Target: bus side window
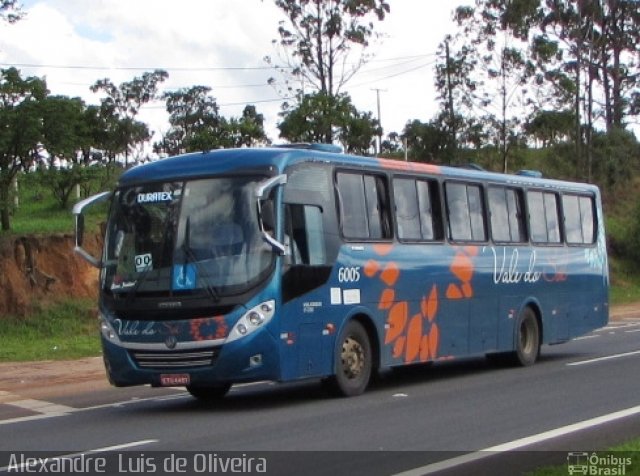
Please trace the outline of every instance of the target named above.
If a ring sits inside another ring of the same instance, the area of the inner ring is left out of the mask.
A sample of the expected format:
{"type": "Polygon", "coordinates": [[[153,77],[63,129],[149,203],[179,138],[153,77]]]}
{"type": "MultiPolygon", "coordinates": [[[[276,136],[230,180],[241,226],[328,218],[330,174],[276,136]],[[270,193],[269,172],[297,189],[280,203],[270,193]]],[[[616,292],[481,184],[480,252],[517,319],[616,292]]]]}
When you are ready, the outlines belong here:
{"type": "Polygon", "coordinates": [[[289,204],[286,208],[286,220],[287,224],[286,229],[287,237],[284,241],[288,241],[291,248],[291,264],[316,265],[322,265],[327,264],[327,258],[325,242],[324,238],[325,234],[323,224],[322,210],[317,206],[307,205],[289,204]]]}
{"type": "Polygon", "coordinates": [[[594,197],[580,196],[579,201],[582,229],[583,242],[587,244],[591,244],[595,243],[597,235],[596,231],[595,208],[595,202],[593,198],[594,197]]]}
{"type": "Polygon", "coordinates": [[[493,240],[497,242],[512,243],[520,243],[525,241],[526,239],[522,201],[522,197],[518,190],[506,187],[490,186],[488,192],[488,197],[491,227],[493,240]]]}
{"type": "Polygon", "coordinates": [[[422,237],[420,215],[418,209],[418,199],[415,180],[411,179],[401,179],[397,178],[393,180],[393,185],[398,238],[401,240],[420,240],[422,237]]]}
{"type": "Polygon", "coordinates": [[[595,231],[593,215],[593,200],[591,197],[565,194],[562,198],[565,232],[566,240],[568,244],[592,244],[595,240],[595,231]]]}
{"type": "Polygon", "coordinates": [[[539,243],[544,243],[557,244],[561,242],[557,197],[555,193],[530,190],[527,193],[527,198],[529,210],[529,219],[531,234],[531,241],[539,243]]]}
{"type": "Polygon", "coordinates": [[[482,197],[481,189],[480,185],[449,182],[445,184],[446,199],[449,222],[449,238],[455,241],[486,241],[486,229],[484,215],[484,207],[482,197]]]}
{"type": "Polygon", "coordinates": [[[398,238],[402,240],[418,240],[431,241],[441,239],[442,235],[440,226],[439,211],[439,202],[437,198],[437,182],[410,178],[394,178],[393,187],[395,202],[395,210],[398,238]]]}
{"type": "Polygon", "coordinates": [[[389,203],[386,182],[382,176],[367,174],[340,172],[337,176],[337,189],[339,200],[342,231],[344,237],[350,239],[368,239],[375,240],[391,238],[389,203]]]}

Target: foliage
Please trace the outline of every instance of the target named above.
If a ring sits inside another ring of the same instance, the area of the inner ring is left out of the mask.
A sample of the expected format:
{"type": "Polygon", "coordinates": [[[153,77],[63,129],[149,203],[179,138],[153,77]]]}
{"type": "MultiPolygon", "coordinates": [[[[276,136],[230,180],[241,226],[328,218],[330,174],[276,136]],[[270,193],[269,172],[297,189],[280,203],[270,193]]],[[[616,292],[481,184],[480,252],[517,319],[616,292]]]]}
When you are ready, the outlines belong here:
{"type": "Polygon", "coordinates": [[[46,187],[51,191],[54,198],[58,203],[61,209],[67,210],[72,193],[85,179],[85,168],[74,167],[69,169],[63,169],[59,170],[52,168],[41,170],[36,173],[41,184],[46,187]]]}
{"type": "MultiPolygon", "coordinates": [[[[275,4],[284,12],[287,20],[281,21],[278,29],[279,40],[275,41],[282,49],[286,65],[282,67],[274,66],[301,83],[301,87],[296,90],[296,97],[299,103],[297,107],[290,107],[286,102],[283,106],[283,115],[287,117],[280,125],[281,137],[290,138],[313,137],[315,142],[332,143],[335,132],[341,132],[340,139],[348,150],[366,150],[367,136],[374,125],[370,114],[364,114],[347,104],[341,90],[366,61],[365,52],[371,39],[376,36],[373,29],[373,20],[382,21],[390,10],[389,4],[384,0],[275,0],[275,4]],[[299,119],[305,116],[313,116],[312,130],[304,131],[299,119]],[[313,102],[319,107],[317,112],[307,112],[313,102]],[[309,86],[315,91],[311,95],[304,92],[309,86]],[[344,114],[354,113],[348,120],[344,114]]],[[[271,58],[267,57],[267,62],[274,64],[271,58]]],[[[273,77],[270,82],[275,83],[273,77]]]]}
{"type": "Polygon", "coordinates": [[[18,0],[0,0],[0,19],[8,22],[9,23],[13,23],[21,19],[24,15],[24,13],[21,9],[17,1],[18,0]]]}
{"type": "Polygon", "coordinates": [[[99,80],[90,88],[94,92],[103,91],[106,95],[101,102],[100,113],[106,124],[108,133],[107,138],[116,153],[125,153],[125,165],[127,165],[130,148],[133,144],[141,143],[149,139],[151,135],[146,124],[135,120],[142,106],[152,100],[156,98],[159,84],[169,76],[165,70],[156,70],[152,72],[145,72],[141,77],[137,77],[130,81],[124,82],[117,86],[107,78],[99,80]]]}
{"type": "Polygon", "coordinates": [[[248,105],[244,108],[241,118],[230,118],[228,128],[232,147],[253,146],[260,144],[270,143],[264,129],[264,116],[257,112],[256,106],[248,105]]]}
{"type": "Polygon", "coordinates": [[[156,149],[163,150],[171,155],[177,154],[181,151],[192,151],[234,147],[249,146],[267,142],[267,138],[264,129],[264,118],[262,114],[257,113],[255,106],[249,105],[245,107],[242,117],[226,119],[219,114],[219,109],[215,98],[210,95],[211,88],[204,86],[193,86],[164,94],[171,127],[161,143],[155,145],[156,149]]]}
{"type": "Polygon", "coordinates": [[[283,119],[279,124],[280,136],[294,142],[308,142],[331,143],[332,137],[337,136],[347,152],[368,153],[375,136],[379,132],[377,120],[373,119],[370,113],[360,113],[352,103],[349,95],[343,94],[332,96],[321,92],[304,95],[299,101],[297,107],[285,108],[281,113],[283,119]]]}
{"type": "Polygon", "coordinates": [[[382,0],[275,0],[275,5],[282,10],[288,21],[281,21],[278,29],[280,46],[288,53],[286,60],[288,69],[295,78],[302,80],[318,91],[331,97],[339,93],[341,88],[358,70],[364,62],[364,51],[373,35],[373,20],[382,21],[390,10],[389,4],[382,0]],[[354,49],[358,49],[359,59],[352,61],[348,61],[354,49]]]}
{"type": "MultiPolygon", "coordinates": [[[[41,170],[34,173],[20,173],[17,177],[19,206],[14,209],[12,220],[12,232],[22,234],[61,233],[70,233],[74,228],[74,219],[68,208],[61,208],[59,200],[55,197],[52,189],[43,183],[43,175],[58,172],[41,170]]],[[[80,197],[76,196],[74,187],[69,199],[70,203],[98,192],[112,189],[121,169],[115,169],[108,167],[95,166],[83,169],[86,179],[80,187],[81,192],[80,197]]],[[[88,208],[87,228],[96,228],[100,222],[104,221],[106,216],[106,205],[88,208]]]]}
{"type": "Polygon", "coordinates": [[[0,348],[0,362],[15,361],[58,360],[100,355],[100,345],[97,322],[95,318],[95,303],[91,300],[70,299],[59,303],[47,306],[35,303],[36,311],[26,318],[3,316],[2,323],[3,344],[0,348]]]}
{"type": "Polygon", "coordinates": [[[35,146],[40,140],[42,136],[42,124],[40,120],[40,104],[44,99],[47,93],[46,84],[43,80],[33,77],[22,78],[17,68],[0,69],[0,218],[2,231],[11,229],[10,218],[13,201],[11,189],[14,180],[21,167],[30,160],[35,146]]]}
{"type": "Polygon", "coordinates": [[[428,123],[424,123],[418,120],[414,120],[407,123],[403,131],[402,136],[409,148],[409,158],[416,161],[425,162],[439,163],[448,142],[447,132],[442,129],[434,122],[428,123]]]}
{"type": "Polygon", "coordinates": [[[76,160],[76,152],[80,149],[89,147],[91,143],[88,126],[85,122],[85,103],[79,98],[71,98],[64,96],[47,96],[43,101],[41,107],[41,114],[43,126],[43,134],[42,143],[51,156],[63,157],[73,162],[76,160]]]}
{"type": "Polygon", "coordinates": [[[454,16],[461,30],[455,38],[448,36],[439,51],[439,63],[436,69],[436,83],[443,108],[446,112],[445,123],[449,132],[449,149],[454,148],[457,140],[457,131],[473,124],[483,124],[484,136],[500,150],[503,172],[508,171],[509,151],[511,146],[521,133],[521,123],[518,119],[524,105],[532,99],[527,83],[534,73],[534,65],[526,56],[526,34],[511,25],[505,15],[513,12],[509,8],[527,9],[521,1],[508,2],[492,0],[479,0],[474,7],[458,7],[454,16]],[[456,49],[450,53],[450,46],[456,49]]]}
{"type": "Polygon", "coordinates": [[[533,114],[532,118],[525,126],[526,133],[534,139],[542,142],[542,147],[545,148],[549,145],[556,144],[571,137],[574,131],[573,126],[575,123],[575,116],[573,111],[567,110],[556,111],[554,110],[540,110],[533,114]]]}
{"type": "MultiPolygon", "coordinates": [[[[613,128],[609,132],[595,134],[593,141],[593,179],[607,192],[614,192],[617,188],[626,186],[631,178],[639,172],[640,160],[640,145],[632,132],[617,128],[613,128]]],[[[635,216],[640,218],[640,214],[635,216]]]]}

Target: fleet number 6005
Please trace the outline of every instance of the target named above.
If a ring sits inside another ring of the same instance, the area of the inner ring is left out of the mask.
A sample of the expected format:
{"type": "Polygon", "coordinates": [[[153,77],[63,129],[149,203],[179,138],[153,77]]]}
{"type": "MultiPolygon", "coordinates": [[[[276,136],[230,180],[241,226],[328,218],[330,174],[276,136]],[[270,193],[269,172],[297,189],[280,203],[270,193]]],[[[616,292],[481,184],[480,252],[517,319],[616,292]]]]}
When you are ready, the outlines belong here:
{"type": "Polygon", "coordinates": [[[356,267],[343,267],[339,268],[338,273],[338,280],[340,283],[347,282],[356,282],[360,280],[360,266],[356,267]]]}

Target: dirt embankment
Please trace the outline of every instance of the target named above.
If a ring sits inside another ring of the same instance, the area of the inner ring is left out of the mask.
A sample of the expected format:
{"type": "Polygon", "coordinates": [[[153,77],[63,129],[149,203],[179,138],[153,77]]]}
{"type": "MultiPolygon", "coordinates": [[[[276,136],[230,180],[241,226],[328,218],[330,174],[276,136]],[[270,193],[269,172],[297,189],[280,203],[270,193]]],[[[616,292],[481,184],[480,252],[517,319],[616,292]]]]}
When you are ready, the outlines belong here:
{"type": "MultiPolygon", "coordinates": [[[[98,271],[83,260],[73,252],[74,238],[71,234],[54,234],[43,236],[23,236],[17,235],[0,238],[0,316],[13,315],[23,316],[28,314],[35,303],[48,303],[69,297],[80,297],[97,298],[97,289],[98,271]]],[[[84,247],[96,257],[101,246],[101,239],[97,236],[92,237],[86,236],[84,247]]]]}

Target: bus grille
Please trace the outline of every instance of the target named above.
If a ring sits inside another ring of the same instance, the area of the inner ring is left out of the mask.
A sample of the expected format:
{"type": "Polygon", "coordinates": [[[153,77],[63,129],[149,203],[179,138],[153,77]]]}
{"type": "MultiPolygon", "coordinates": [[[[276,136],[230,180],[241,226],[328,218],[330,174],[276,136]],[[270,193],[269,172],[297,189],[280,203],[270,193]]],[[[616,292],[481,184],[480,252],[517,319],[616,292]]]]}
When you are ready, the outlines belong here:
{"type": "Polygon", "coordinates": [[[140,368],[168,369],[202,367],[212,365],[215,361],[220,351],[220,346],[213,348],[209,348],[193,350],[171,351],[130,351],[131,356],[140,368]]]}

